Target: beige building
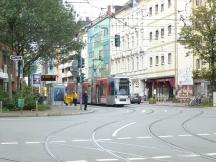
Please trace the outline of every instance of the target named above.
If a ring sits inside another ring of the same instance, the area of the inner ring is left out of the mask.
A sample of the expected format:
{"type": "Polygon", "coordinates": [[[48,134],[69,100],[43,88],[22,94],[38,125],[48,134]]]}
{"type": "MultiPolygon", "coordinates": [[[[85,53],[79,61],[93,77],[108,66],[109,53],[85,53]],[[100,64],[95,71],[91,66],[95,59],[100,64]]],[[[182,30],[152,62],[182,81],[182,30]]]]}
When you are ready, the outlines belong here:
{"type": "Polygon", "coordinates": [[[159,100],[168,100],[175,96],[185,99],[193,94],[192,88],[193,82],[192,76],[193,62],[192,56],[186,56],[187,50],[177,42],[181,28],[186,22],[185,22],[190,15],[192,6],[190,0],[179,1],[177,0],[140,0],[137,4],[132,7],[130,3],[126,4],[123,9],[117,12],[111,22],[111,39],[117,34],[119,34],[121,38],[121,43],[120,47],[115,47],[114,40],[112,41],[111,52],[111,73],[114,74],[131,76],[131,93],[138,93],[142,96],[152,97],[154,96],[159,100]]]}

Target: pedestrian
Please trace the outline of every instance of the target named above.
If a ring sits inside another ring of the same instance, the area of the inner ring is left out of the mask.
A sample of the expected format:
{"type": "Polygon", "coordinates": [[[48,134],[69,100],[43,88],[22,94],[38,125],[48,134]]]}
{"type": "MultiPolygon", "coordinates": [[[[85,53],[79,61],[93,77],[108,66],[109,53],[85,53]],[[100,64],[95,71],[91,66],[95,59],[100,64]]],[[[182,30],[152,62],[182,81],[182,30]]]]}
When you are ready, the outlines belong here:
{"type": "Polygon", "coordinates": [[[83,95],[83,100],[84,106],[84,110],[87,110],[88,99],[88,95],[86,90],[83,95]]]}
{"type": "Polygon", "coordinates": [[[74,90],[73,95],[73,100],[74,106],[77,106],[77,94],[74,90]]]}

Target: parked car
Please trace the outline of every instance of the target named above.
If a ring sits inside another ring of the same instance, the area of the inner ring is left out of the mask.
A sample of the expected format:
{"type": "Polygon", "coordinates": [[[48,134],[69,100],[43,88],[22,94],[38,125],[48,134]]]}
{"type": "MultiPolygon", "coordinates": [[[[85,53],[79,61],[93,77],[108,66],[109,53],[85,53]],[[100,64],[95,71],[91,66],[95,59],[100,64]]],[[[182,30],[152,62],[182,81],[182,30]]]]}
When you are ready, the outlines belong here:
{"type": "Polygon", "coordinates": [[[141,102],[141,96],[138,95],[140,94],[131,94],[131,99],[130,97],[131,103],[131,104],[136,103],[140,104],[141,102]]]}

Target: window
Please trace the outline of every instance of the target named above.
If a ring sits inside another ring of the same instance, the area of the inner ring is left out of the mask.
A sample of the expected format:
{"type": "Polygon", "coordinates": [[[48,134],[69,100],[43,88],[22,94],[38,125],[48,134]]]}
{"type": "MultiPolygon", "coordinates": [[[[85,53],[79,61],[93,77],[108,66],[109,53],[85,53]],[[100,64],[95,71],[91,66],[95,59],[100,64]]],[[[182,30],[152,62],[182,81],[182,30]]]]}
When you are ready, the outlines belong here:
{"type": "Polygon", "coordinates": [[[152,16],[152,7],[150,7],[149,10],[149,16],[152,16]]]}
{"type": "Polygon", "coordinates": [[[161,65],[164,65],[164,56],[161,56],[161,65]]]}
{"type": "Polygon", "coordinates": [[[168,53],[168,64],[171,64],[172,62],[172,54],[170,53],[168,53]]]}
{"type": "Polygon", "coordinates": [[[159,32],[160,31],[156,30],[155,35],[155,40],[158,40],[159,36],[159,32]]]}
{"type": "Polygon", "coordinates": [[[170,36],[172,32],[172,26],[170,24],[168,27],[168,35],[170,36]]]}
{"type": "Polygon", "coordinates": [[[152,32],[150,32],[150,42],[152,39],[152,32]]]}
{"type": "Polygon", "coordinates": [[[161,4],[161,12],[164,12],[164,4],[161,4]]]}
{"type": "Polygon", "coordinates": [[[159,62],[159,58],[160,57],[156,56],[156,64],[154,65],[158,66],[159,62]]]}
{"type": "Polygon", "coordinates": [[[196,68],[197,70],[201,69],[201,60],[200,59],[196,59],[196,68]]]}
{"type": "Polygon", "coordinates": [[[168,0],[168,8],[172,7],[171,6],[171,0],[168,0]]]}
{"type": "Polygon", "coordinates": [[[150,60],[150,68],[152,66],[153,62],[152,58],[151,56],[149,62],[150,60]]]}
{"type": "Polygon", "coordinates": [[[162,28],[161,31],[161,38],[164,38],[164,28],[162,28]]]}
{"type": "Polygon", "coordinates": [[[202,0],[196,0],[196,5],[201,5],[202,4],[202,0]]]}
{"type": "Polygon", "coordinates": [[[159,4],[155,5],[155,13],[157,16],[158,12],[158,5],[159,4]]]}

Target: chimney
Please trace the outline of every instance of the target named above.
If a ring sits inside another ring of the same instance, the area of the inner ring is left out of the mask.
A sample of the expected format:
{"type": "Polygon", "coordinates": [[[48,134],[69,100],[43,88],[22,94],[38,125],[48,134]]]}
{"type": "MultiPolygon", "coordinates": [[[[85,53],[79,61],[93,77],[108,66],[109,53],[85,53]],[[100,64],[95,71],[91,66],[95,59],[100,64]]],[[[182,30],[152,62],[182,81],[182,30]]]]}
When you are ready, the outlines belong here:
{"type": "Polygon", "coordinates": [[[111,15],[112,14],[111,11],[111,5],[108,5],[107,8],[107,15],[111,15]]]}

